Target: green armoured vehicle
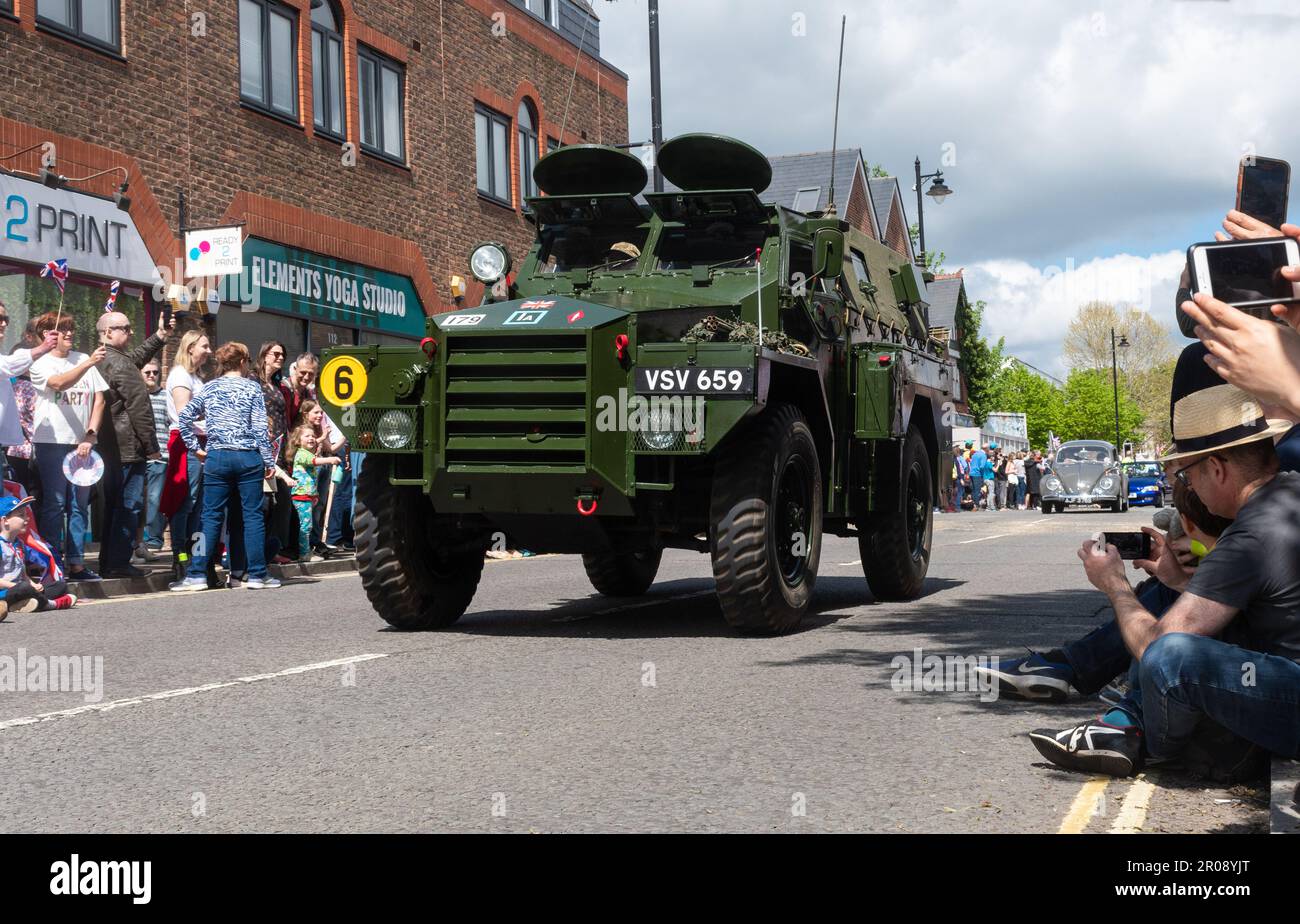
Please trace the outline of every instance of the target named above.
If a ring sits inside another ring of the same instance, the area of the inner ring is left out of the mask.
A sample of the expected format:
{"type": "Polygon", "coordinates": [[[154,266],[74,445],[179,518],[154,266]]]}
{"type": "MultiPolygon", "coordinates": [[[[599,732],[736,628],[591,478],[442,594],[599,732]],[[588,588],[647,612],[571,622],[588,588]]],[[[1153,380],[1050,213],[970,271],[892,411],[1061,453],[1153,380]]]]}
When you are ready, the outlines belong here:
{"type": "Polygon", "coordinates": [[[639,159],[613,148],[587,145],[561,148],[539,161],[534,177],[546,196],[528,200],[538,237],[515,274],[504,246],[484,243],[471,254],[471,272],[492,289],[482,305],[430,317],[421,347],[367,346],[330,350],[322,369],[320,391],[355,448],[367,453],[357,481],[355,511],[357,556],[364,589],[378,613],[396,628],[446,627],[466,612],[492,546],[581,555],[591,583],[604,595],[640,595],[653,583],[666,547],[710,553],[722,613],[741,631],[780,632],[793,629],[810,608],[824,532],[858,538],[866,580],[877,599],[917,597],[928,567],[941,452],[950,442],[946,410],[955,369],[927,329],[924,282],[913,264],[832,214],[804,214],[759,202],[772,171],[762,154],[735,139],[695,133],[664,143],[658,165],[678,191],[643,195],[647,174],[639,159]]]}

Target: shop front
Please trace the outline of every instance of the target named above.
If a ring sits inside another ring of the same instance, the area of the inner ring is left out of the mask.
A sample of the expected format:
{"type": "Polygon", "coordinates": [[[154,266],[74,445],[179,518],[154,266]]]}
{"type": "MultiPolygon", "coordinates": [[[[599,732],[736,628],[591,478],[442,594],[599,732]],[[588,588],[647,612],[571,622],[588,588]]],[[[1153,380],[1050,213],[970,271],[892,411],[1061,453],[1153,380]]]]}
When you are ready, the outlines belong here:
{"type": "Polygon", "coordinates": [[[140,336],[152,332],[157,321],[151,290],[159,279],[157,268],[129,212],[119,207],[113,200],[78,191],[50,187],[27,177],[0,170],[0,303],[4,304],[10,320],[2,342],[6,353],[19,343],[29,320],[49,311],[60,311],[76,320],[75,349],[90,353],[96,344],[95,322],[104,309],[112,280],[122,282],[114,307],[128,316],[140,336]],[[41,278],[40,271],[49,261],[67,260],[68,276],[63,293],[53,278],[41,278]]]}
{"type": "Polygon", "coordinates": [[[241,341],[255,352],[261,343],[275,339],[285,344],[291,357],[307,349],[316,354],[331,347],[364,344],[410,343],[425,336],[425,310],[411,278],[249,235],[243,243],[243,272],[237,298],[226,298],[216,316],[216,334],[219,342],[241,341]]]}

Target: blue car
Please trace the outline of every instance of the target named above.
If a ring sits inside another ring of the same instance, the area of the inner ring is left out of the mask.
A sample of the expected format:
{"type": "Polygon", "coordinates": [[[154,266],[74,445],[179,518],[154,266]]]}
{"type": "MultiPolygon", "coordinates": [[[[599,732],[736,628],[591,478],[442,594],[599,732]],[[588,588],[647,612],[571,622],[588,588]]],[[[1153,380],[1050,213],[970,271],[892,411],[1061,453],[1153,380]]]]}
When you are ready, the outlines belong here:
{"type": "Polygon", "coordinates": [[[1130,506],[1148,506],[1163,507],[1172,496],[1172,489],[1159,462],[1151,461],[1124,462],[1123,467],[1129,477],[1128,486],[1128,500],[1130,506]]]}

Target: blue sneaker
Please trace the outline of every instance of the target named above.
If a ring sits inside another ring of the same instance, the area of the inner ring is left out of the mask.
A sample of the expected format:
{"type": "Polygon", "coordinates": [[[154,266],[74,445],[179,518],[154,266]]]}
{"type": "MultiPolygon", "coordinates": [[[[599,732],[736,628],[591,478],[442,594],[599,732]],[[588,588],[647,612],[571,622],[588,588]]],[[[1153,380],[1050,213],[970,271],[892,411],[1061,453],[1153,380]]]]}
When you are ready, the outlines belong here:
{"type": "Polygon", "coordinates": [[[68,572],[67,581],[90,582],[102,581],[102,578],[100,575],[88,568],[84,568],[76,572],[68,572]]]}
{"type": "Polygon", "coordinates": [[[1068,664],[1051,662],[1039,653],[1031,652],[1028,657],[1000,662],[997,669],[980,666],[974,669],[977,673],[993,678],[996,683],[998,695],[1031,700],[1059,702],[1080,694],[1073,685],[1074,671],[1068,664]]]}

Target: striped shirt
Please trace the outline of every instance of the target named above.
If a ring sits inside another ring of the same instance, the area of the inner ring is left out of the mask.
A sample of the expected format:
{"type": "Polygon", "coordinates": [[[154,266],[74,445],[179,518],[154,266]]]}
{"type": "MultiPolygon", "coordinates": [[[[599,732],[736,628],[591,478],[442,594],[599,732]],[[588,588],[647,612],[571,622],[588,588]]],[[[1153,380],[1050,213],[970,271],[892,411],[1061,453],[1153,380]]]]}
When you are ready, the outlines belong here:
{"type": "Polygon", "coordinates": [[[274,458],[268,435],[268,423],[265,403],[261,387],[256,381],[239,377],[223,375],[205,384],[201,392],[187,403],[179,415],[178,428],[182,439],[191,452],[196,452],[201,448],[194,425],[198,417],[206,416],[207,452],[217,449],[232,450],[258,450],[267,468],[274,466],[274,458]]]}
{"type": "Polygon", "coordinates": [[[167,407],[167,395],[165,391],[161,390],[149,394],[154,419],[156,435],[161,452],[161,460],[166,461],[168,457],[167,449],[170,429],[167,407]]]}

